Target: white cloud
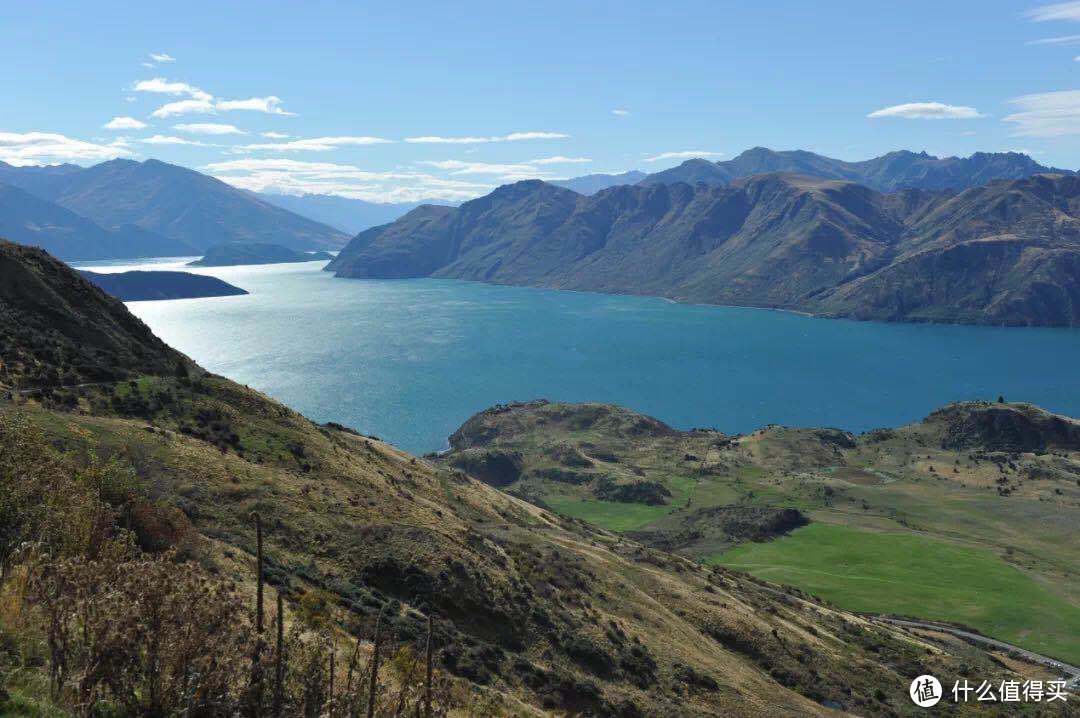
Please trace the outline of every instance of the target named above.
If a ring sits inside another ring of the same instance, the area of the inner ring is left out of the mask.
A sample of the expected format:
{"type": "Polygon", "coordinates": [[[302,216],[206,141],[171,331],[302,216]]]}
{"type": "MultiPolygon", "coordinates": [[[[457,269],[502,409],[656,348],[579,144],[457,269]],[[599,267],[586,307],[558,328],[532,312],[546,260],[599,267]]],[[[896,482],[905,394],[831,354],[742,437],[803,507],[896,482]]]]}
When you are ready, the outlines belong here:
{"type": "Polygon", "coordinates": [[[612,114],[620,117],[624,117],[630,114],[629,110],[617,108],[612,110],[612,114]]]}
{"type": "Polygon", "coordinates": [[[684,151],[671,151],[659,153],[645,158],[644,161],[649,162],[653,162],[671,159],[680,159],[701,158],[718,156],[722,156],[723,152],[718,152],[699,150],[686,150],[684,151]]]}
{"type": "Polygon", "coordinates": [[[909,119],[973,119],[983,117],[974,107],[951,105],[938,102],[915,102],[886,107],[870,113],[866,117],[874,119],[891,117],[909,119]]]}
{"type": "Polygon", "coordinates": [[[186,95],[188,99],[168,103],[158,108],[151,115],[155,117],[167,117],[175,115],[193,113],[214,114],[218,111],[226,112],[233,111],[255,111],[270,114],[290,116],[296,114],[284,110],[281,106],[282,100],[277,96],[255,97],[239,100],[228,100],[218,99],[204,90],[188,83],[177,81],[169,81],[160,77],[136,82],[132,90],[139,92],[166,94],[181,97],[186,95]]]}
{"type": "Polygon", "coordinates": [[[174,58],[166,53],[151,53],[150,56],[153,61],[157,63],[170,63],[175,62],[175,58],[174,58]]]}
{"type": "Polygon", "coordinates": [[[1009,101],[1020,110],[1007,116],[1003,119],[1015,125],[1014,134],[1019,136],[1040,137],[1052,137],[1080,134],[1080,91],[1074,90],[1031,94],[1015,98],[1009,101]]]}
{"type": "Polygon", "coordinates": [[[500,163],[468,162],[457,160],[443,160],[441,161],[426,161],[421,163],[426,165],[449,171],[453,175],[485,175],[498,176],[508,181],[523,178],[542,178],[547,174],[537,167],[527,163],[500,163]]]}
{"type": "Polygon", "coordinates": [[[183,82],[171,82],[161,78],[154,78],[150,80],[139,81],[133,87],[133,91],[175,95],[180,96],[186,95],[194,99],[208,101],[212,100],[213,96],[199,88],[183,82]]]}
{"type": "Polygon", "coordinates": [[[558,139],[569,138],[568,134],[556,132],[537,132],[516,132],[500,136],[422,136],[405,138],[405,142],[419,144],[472,144],[517,141],[544,139],[558,139]]]}
{"type": "Polygon", "coordinates": [[[216,109],[223,111],[229,111],[242,110],[264,112],[262,113],[281,115],[294,115],[295,113],[285,111],[281,106],[282,100],[275,96],[269,96],[265,97],[256,97],[243,100],[224,100],[217,102],[216,109]]]}
{"type": "Polygon", "coordinates": [[[138,99],[132,96],[127,96],[126,98],[125,96],[125,101],[129,103],[134,103],[138,99]]]}
{"type": "Polygon", "coordinates": [[[136,130],[145,128],[148,124],[129,116],[117,116],[104,125],[104,129],[119,130],[136,130]]]}
{"type": "Polygon", "coordinates": [[[1071,1],[1051,4],[1038,7],[1027,12],[1026,16],[1032,20],[1038,22],[1064,20],[1080,21],[1080,0],[1069,0],[1071,1]]]}
{"type": "Polygon", "coordinates": [[[1080,35],[1070,35],[1066,36],[1063,36],[1044,38],[1027,42],[1026,45],[1047,45],[1070,44],[1074,44],[1080,41],[1080,35]]]}
{"type": "Polygon", "coordinates": [[[290,137],[290,135],[282,133],[270,131],[265,132],[261,132],[261,136],[272,139],[286,139],[290,137]]]}
{"type": "Polygon", "coordinates": [[[198,146],[209,146],[204,143],[199,141],[191,140],[173,136],[165,136],[159,134],[137,140],[142,143],[156,145],[175,145],[198,146]]]}
{"type": "Polygon", "coordinates": [[[214,111],[214,105],[210,101],[198,99],[189,99],[168,103],[158,108],[151,113],[151,116],[158,118],[165,118],[176,115],[197,113],[200,114],[212,114],[214,111]]]}
{"type": "Polygon", "coordinates": [[[351,165],[321,162],[308,162],[283,158],[263,159],[248,158],[208,164],[200,169],[234,186],[253,191],[262,191],[286,194],[329,194],[377,202],[406,202],[424,200],[445,200],[458,201],[472,198],[491,190],[491,184],[441,178],[425,172],[405,171],[373,172],[351,165]]]}
{"type": "Polygon", "coordinates": [[[179,131],[192,134],[219,135],[242,135],[247,133],[231,124],[209,123],[181,123],[173,126],[179,131]]]}
{"type": "Polygon", "coordinates": [[[143,67],[150,69],[154,69],[156,66],[154,63],[145,61],[140,63],[143,67]]]}
{"type": "Polygon", "coordinates": [[[582,157],[553,156],[528,161],[528,164],[539,165],[566,164],[573,164],[590,163],[593,159],[582,157]]]}
{"type": "Polygon", "coordinates": [[[43,164],[67,161],[99,161],[112,159],[133,154],[126,140],[119,140],[106,144],[102,144],[70,138],[61,134],[38,132],[18,133],[0,132],[0,160],[17,166],[43,164]]]}
{"type": "Polygon", "coordinates": [[[280,151],[306,151],[315,152],[332,151],[344,146],[362,146],[392,143],[392,140],[382,138],[365,136],[344,136],[340,137],[325,137],[300,139],[287,142],[264,143],[244,145],[234,148],[238,151],[257,151],[261,150],[280,151]]]}

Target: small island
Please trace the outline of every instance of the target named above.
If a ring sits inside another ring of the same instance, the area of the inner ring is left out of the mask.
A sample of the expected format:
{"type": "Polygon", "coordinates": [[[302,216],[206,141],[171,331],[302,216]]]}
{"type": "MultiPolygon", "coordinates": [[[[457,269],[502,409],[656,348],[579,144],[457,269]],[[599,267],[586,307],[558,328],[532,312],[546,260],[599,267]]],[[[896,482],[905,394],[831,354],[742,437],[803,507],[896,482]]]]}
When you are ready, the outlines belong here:
{"type": "Polygon", "coordinates": [[[308,252],[295,250],[284,246],[269,243],[235,242],[215,246],[208,249],[202,258],[189,263],[189,266],[228,266],[289,263],[325,260],[332,260],[333,256],[324,251],[308,252]]]}
{"type": "Polygon", "coordinates": [[[246,295],[247,291],[214,277],[175,271],[132,271],[117,273],[100,273],[80,270],[80,275],[109,294],[123,301],[144,301],[246,295]]]}

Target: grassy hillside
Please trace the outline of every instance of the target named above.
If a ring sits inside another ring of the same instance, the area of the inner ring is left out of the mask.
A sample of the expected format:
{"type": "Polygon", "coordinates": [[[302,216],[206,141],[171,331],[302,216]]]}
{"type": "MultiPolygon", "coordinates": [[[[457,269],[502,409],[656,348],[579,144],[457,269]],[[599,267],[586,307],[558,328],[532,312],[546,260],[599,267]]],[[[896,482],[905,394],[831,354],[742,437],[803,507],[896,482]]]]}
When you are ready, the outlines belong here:
{"type": "Polygon", "coordinates": [[[727,565],[812,592],[847,609],[960,622],[997,637],[1075,662],[1080,659],[1075,629],[1080,601],[1080,550],[1074,536],[1080,521],[1080,422],[1023,404],[973,403],[948,406],[915,425],[856,436],[834,429],[795,429],[772,426],[738,437],[707,430],[679,432],[651,418],[618,407],[535,402],[495,408],[474,416],[451,437],[452,451],[439,459],[535,504],[615,530],[659,549],[675,551],[696,560],[727,565]]]}

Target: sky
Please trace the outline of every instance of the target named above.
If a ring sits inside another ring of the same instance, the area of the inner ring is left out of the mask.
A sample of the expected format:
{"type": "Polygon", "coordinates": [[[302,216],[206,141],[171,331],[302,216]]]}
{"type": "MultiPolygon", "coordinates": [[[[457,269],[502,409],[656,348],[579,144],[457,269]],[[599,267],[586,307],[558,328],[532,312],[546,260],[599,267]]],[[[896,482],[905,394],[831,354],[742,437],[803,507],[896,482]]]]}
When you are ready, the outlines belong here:
{"type": "Polygon", "coordinates": [[[977,151],[1023,151],[1044,165],[1080,169],[1080,0],[1052,3],[994,0],[902,3],[741,1],[399,2],[72,2],[35,1],[0,4],[0,160],[19,165],[70,162],[87,165],[114,158],[156,159],[193,168],[245,189],[293,194],[334,194],[377,202],[469,199],[507,182],[528,178],[556,179],[598,172],[657,171],[692,157],[726,160],[749,148],[804,149],[847,160],[867,159],[899,148],[962,157],[977,151]]]}

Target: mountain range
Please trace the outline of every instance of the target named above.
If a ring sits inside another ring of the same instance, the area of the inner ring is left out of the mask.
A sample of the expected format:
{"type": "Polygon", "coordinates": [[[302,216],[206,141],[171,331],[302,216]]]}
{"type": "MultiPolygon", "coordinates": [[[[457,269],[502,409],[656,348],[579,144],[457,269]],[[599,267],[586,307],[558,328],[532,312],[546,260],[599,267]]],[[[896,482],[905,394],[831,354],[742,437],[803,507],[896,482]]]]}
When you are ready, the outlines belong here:
{"type": "Polygon", "coordinates": [[[850,162],[831,158],[803,150],[779,151],[758,147],[745,151],[731,160],[714,162],[702,159],[691,159],[674,168],[651,174],[641,180],[641,184],[667,184],[678,182],[725,185],[737,179],[765,173],[783,172],[856,182],[881,192],[912,188],[932,190],[960,190],[982,185],[996,179],[1019,179],[1042,173],[1071,174],[1075,172],[1040,165],[1028,156],[1018,152],[990,153],[978,152],[966,158],[954,157],[937,158],[924,152],[896,151],[864,161],[850,162]]]}
{"type": "MultiPolygon", "coordinates": [[[[396,220],[419,205],[415,203],[378,203],[327,195],[292,196],[244,191],[193,170],[156,161],[111,160],[88,168],[72,165],[17,167],[0,162],[0,230],[13,239],[42,247],[69,261],[146,256],[173,256],[199,254],[212,245],[235,242],[267,242],[301,250],[341,248],[351,235],[396,220]]],[[[938,158],[922,153],[900,151],[862,162],[846,162],[803,151],[775,151],[757,147],[725,162],[691,159],[676,167],[649,175],[635,170],[618,174],[594,174],[551,183],[589,196],[618,185],[687,183],[722,186],[748,176],[771,172],[790,172],[823,178],[853,181],[885,193],[900,189],[957,190],[978,186],[994,179],[1018,179],[1041,173],[1072,174],[1068,171],[1045,167],[1020,153],[978,153],[967,158],[938,158]]]]}
{"type": "Polygon", "coordinates": [[[0,185],[20,189],[24,194],[7,191],[0,217],[8,237],[44,247],[66,260],[196,254],[211,246],[228,242],[257,241],[270,242],[301,250],[339,248],[348,240],[345,233],[281,208],[197,171],[153,160],[141,162],[119,159],[84,168],[71,165],[40,167],[16,167],[0,162],[0,185]]]}
{"type": "Polygon", "coordinates": [[[791,309],[824,315],[867,319],[1029,325],[1080,326],[1080,177],[1057,174],[994,182],[960,192],[911,189],[886,194],[849,181],[772,172],[733,181],[723,186],[680,183],[612,187],[589,197],[539,181],[517,182],[455,208],[424,205],[391,224],[362,232],[326,267],[341,277],[389,278],[435,276],[499,283],[616,293],[651,294],[681,301],[791,309]]]}

